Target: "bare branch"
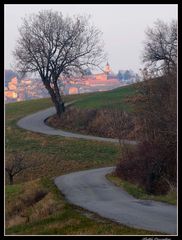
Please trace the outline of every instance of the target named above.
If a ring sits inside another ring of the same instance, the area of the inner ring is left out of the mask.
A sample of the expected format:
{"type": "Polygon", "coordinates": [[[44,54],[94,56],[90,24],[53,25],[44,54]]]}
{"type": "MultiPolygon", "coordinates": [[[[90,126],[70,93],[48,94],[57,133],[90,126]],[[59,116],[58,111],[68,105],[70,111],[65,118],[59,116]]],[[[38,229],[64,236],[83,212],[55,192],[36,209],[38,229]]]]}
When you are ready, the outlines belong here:
{"type": "Polygon", "coordinates": [[[60,115],[63,110],[61,107],[63,103],[62,101],[57,82],[59,77],[66,74],[68,75],[76,71],[83,72],[84,67],[99,66],[105,59],[105,54],[103,50],[103,43],[101,40],[101,32],[96,27],[89,24],[89,18],[84,16],[77,16],[73,18],[67,17],[63,18],[62,14],[58,12],[54,12],[50,10],[46,10],[38,13],[37,15],[33,14],[28,18],[23,20],[23,24],[19,30],[20,36],[14,54],[17,65],[17,71],[22,72],[38,72],[55,105],[58,115],[60,115]]]}
{"type": "Polygon", "coordinates": [[[176,21],[173,20],[169,25],[165,23],[159,20],[155,22],[155,27],[153,28],[148,28],[146,32],[147,39],[145,42],[145,44],[143,56],[143,62],[147,62],[146,67],[151,70],[151,72],[160,74],[158,73],[162,72],[162,74],[167,74],[175,70],[177,65],[177,25],[176,21]]]}

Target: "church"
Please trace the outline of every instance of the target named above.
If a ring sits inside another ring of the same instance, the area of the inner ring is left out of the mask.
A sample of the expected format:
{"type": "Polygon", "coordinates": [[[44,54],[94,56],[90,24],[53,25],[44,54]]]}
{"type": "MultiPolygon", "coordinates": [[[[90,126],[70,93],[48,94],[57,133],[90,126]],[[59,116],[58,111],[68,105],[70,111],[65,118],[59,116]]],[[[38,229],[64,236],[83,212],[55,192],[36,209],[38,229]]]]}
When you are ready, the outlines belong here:
{"type": "Polygon", "coordinates": [[[112,71],[112,70],[108,62],[107,63],[103,71],[103,73],[101,73],[90,75],[84,76],[83,80],[87,86],[88,85],[92,86],[95,85],[106,85],[119,84],[120,86],[120,82],[116,77],[112,71]]]}
{"type": "Polygon", "coordinates": [[[87,92],[101,91],[105,91],[122,86],[124,84],[120,81],[119,81],[113,72],[108,62],[107,63],[105,67],[104,66],[103,72],[95,74],[87,75],[84,76],[80,78],[76,78],[71,80],[67,86],[69,86],[67,90],[68,94],[75,94],[87,92]]]}

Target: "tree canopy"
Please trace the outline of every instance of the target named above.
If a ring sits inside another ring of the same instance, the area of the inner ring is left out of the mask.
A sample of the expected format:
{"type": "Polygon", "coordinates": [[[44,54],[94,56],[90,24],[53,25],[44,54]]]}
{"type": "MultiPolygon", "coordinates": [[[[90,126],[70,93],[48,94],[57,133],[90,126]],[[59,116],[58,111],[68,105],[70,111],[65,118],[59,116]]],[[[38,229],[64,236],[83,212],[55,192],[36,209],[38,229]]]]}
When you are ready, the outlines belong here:
{"type": "Polygon", "coordinates": [[[20,73],[33,72],[38,72],[56,107],[58,115],[62,112],[61,105],[62,107],[62,102],[57,82],[60,75],[69,75],[82,72],[87,67],[97,67],[103,62],[105,55],[103,48],[103,43],[101,40],[101,32],[94,26],[89,23],[89,17],[84,16],[64,17],[61,12],[49,10],[45,10],[36,14],[30,15],[29,18],[24,18],[22,26],[18,29],[20,34],[14,54],[16,62],[16,68],[20,73]]]}
{"type": "Polygon", "coordinates": [[[176,69],[177,63],[177,23],[174,19],[168,24],[160,20],[156,20],[154,28],[148,28],[146,31],[146,38],[143,56],[143,62],[147,63],[147,68],[151,70],[152,73],[163,74],[167,74],[176,69]]]}

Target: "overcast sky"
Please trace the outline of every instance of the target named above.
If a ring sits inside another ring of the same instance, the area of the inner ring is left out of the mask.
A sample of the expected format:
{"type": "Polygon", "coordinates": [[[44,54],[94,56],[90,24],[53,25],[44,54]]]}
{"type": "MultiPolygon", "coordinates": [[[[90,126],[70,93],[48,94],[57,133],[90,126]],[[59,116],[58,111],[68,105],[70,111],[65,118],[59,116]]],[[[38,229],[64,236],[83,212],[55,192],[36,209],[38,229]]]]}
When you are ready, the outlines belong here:
{"type": "Polygon", "coordinates": [[[5,69],[10,69],[13,62],[12,51],[14,50],[16,42],[18,38],[18,27],[20,27],[22,22],[22,18],[32,13],[36,13],[44,9],[50,9],[60,11],[66,16],[67,15],[71,16],[75,14],[90,14],[92,21],[103,33],[103,39],[105,43],[104,49],[108,54],[108,60],[112,69],[116,74],[119,69],[127,70],[125,69],[131,69],[137,72],[141,66],[141,55],[143,47],[143,42],[145,39],[145,31],[147,27],[153,27],[156,20],[159,19],[169,22],[173,19],[177,19],[177,4],[4,4],[5,14],[5,49],[4,53],[5,61],[5,69]]]}

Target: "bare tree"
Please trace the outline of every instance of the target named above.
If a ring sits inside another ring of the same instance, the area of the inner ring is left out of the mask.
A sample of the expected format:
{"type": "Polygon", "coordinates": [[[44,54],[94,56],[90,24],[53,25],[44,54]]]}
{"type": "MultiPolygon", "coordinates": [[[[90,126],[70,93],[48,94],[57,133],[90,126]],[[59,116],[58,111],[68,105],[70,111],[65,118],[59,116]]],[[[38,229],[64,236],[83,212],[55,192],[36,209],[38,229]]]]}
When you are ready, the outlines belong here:
{"type": "Polygon", "coordinates": [[[116,168],[117,175],[124,179],[138,184],[146,189],[148,193],[157,194],[166,194],[171,186],[176,186],[177,166],[177,117],[177,101],[176,96],[177,84],[177,76],[176,72],[177,60],[177,29],[175,21],[168,25],[160,21],[156,22],[156,27],[147,31],[147,40],[145,44],[144,55],[144,60],[147,64],[147,67],[143,69],[142,73],[144,81],[138,82],[135,86],[136,90],[136,94],[129,99],[128,103],[130,103],[132,108],[132,114],[134,115],[135,135],[139,143],[134,149],[122,149],[124,150],[121,156],[120,161],[116,168]]]}
{"type": "Polygon", "coordinates": [[[103,44],[100,39],[101,33],[97,28],[89,24],[89,17],[81,16],[76,16],[72,18],[68,17],[63,18],[62,14],[58,12],[54,12],[51,10],[45,10],[38,13],[37,15],[33,14],[28,18],[23,20],[23,24],[19,30],[20,36],[14,54],[13,52],[16,62],[16,67],[17,71],[22,73],[31,72],[38,72],[46,89],[47,89],[56,108],[57,114],[60,118],[62,112],[64,111],[64,104],[61,97],[58,81],[60,76],[83,72],[84,68],[96,66],[98,67],[103,61],[105,57],[103,49],[103,44]]]}
{"type": "Polygon", "coordinates": [[[144,44],[145,44],[143,56],[143,62],[147,62],[147,68],[151,70],[151,73],[155,74],[168,74],[173,71],[176,70],[177,62],[177,24],[175,20],[171,21],[170,25],[160,20],[155,21],[155,27],[153,28],[148,28],[146,32],[146,36],[147,38],[144,44]]]}
{"type": "Polygon", "coordinates": [[[31,164],[26,162],[25,160],[25,156],[24,155],[19,153],[15,153],[14,156],[9,157],[6,161],[6,166],[5,168],[7,175],[8,173],[9,183],[12,184],[14,183],[14,176],[23,171],[29,168],[34,167],[35,167],[36,164],[31,163],[31,164]]]}

